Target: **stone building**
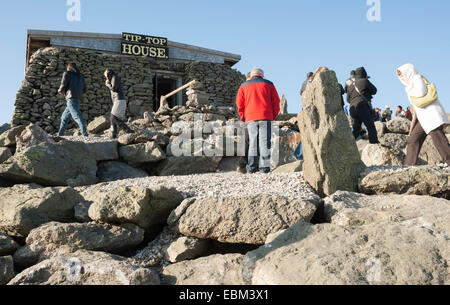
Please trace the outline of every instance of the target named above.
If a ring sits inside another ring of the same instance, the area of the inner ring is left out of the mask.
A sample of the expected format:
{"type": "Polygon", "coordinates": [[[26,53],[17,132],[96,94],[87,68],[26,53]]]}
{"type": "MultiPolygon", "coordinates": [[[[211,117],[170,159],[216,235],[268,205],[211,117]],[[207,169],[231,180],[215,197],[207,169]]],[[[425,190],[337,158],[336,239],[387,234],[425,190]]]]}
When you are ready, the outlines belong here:
{"type": "MultiPolygon", "coordinates": [[[[128,116],[132,118],[139,118],[146,111],[156,111],[159,107],[160,97],[194,79],[202,83],[209,96],[209,102],[215,106],[233,106],[238,87],[245,80],[245,76],[232,67],[242,59],[239,55],[173,42],[163,38],[132,34],[108,34],[29,30],[27,40],[27,49],[25,78],[20,87],[15,100],[15,110],[11,122],[13,126],[38,123],[49,133],[55,132],[59,129],[60,116],[65,108],[65,98],[57,93],[63,72],[69,62],[76,62],[86,79],[88,90],[81,105],[81,109],[84,119],[88,122],[101,115],[108,114],[111,108],[111,101],[109,91],[104,84],[103,72],[107,68],[112,68],[121,76],[129,105],[128,116]],[[142,54],[133,54],[130,50],[147,51],[142,54]]],[[[170,107],[186,104],[186,95],[182,91],[168,100],[170,107]]]]}

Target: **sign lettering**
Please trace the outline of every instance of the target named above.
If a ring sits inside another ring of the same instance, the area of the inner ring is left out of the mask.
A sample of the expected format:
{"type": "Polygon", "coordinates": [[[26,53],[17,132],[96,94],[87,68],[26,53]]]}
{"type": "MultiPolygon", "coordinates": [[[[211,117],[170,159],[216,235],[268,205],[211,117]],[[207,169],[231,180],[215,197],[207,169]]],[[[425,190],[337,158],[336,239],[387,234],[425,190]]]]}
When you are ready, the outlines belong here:
{"type": "Polygon", "coordinates": [[[158,59],[168,59],[169,57],[168,41],[167,38],[149,36],[145,35],[126,33],[122,34],[121,54],[126,55],[155,58],[158,59]]]}

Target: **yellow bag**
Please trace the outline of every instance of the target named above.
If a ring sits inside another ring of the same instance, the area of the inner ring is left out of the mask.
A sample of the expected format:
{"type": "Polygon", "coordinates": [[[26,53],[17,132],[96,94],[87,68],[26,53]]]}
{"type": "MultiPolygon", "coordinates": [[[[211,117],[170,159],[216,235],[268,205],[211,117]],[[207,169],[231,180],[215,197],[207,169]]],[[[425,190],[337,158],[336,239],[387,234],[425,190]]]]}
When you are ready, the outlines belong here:
{"type": "Polygon", "coordinates": [[[425,83],[427,87],[427,93],[425,96],[421,97],[410,97],[413,104],[418,107],[421,108],[425,108],[435,102],[438,98],[438,96],[435,84],[433,83],[430,84],[426,78],[422,76],[422,78],[425,83]]]}

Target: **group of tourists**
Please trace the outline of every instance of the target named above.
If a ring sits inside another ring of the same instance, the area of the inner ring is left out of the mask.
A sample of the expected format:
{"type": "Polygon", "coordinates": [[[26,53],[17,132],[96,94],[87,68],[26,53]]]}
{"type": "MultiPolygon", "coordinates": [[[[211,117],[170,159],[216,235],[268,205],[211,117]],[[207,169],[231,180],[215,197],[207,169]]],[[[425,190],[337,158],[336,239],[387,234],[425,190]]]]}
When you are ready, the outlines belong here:
{"type": "MultiPolygon", "coordinates": [[[[67,104],[61,118],[61,122],[58,136],[62,136],[65,134],[68,123],[71,118],[77,123],[82,132],[83,136],[87,137],[88,136],[86,124],[80,111],[80,105],[84,95],[87,91],[86,80],[75,63],[69,63],[66,71],[63,75],[60,88],[57,93],[65,95],[67,104]]],[[[118,134],[118,128],[121,127],[129,133],[135,133],[125,124],[126,116],[127,104],[121,80],[119,76],[111,69],[106,69],[104,73],[105,80],[105,85],[110,89],[113,106],[111,111],[110,120],[112,132],[111,138],[117,138],[118,134]]]]}
{"type": "MultiPolygon", "coordinates": [[[[448,140],[443,131],[443,126],[450,123],[437,95],[436,87],[420,74],[412,64],[406,64],[397,69],[397,76],[404,85],[411,104],[404,112],[403,107],[399,106],[396,114],[412,120],[411,128],[407,150],[406,165],[415,165],[422,146],[426,138],[429,134],[444,162],[450,165],[450,149],[448,140]]],[[[241,120],[246,123],[249,136],[249,144],[247,172],[252,173],[259,171],[263,173],[270,173],[272,123],[277,117],[280,111],[280,98],[273,83],[264,78],[264,70],[255,67],[247,76],[247,80],[240,86],[236,99],[237,110],[241,120]]],[[[344,87],[339,84],[342,107],[346,108],[343,97],[346,93],[349,106],[348,113],[352,120],[352,129],[355,140],[360,136],[363,122],[366,127],[371,145],[379,143],[375,124],[376,120],[387,121],[391,119],[392,113],[389,106],[382,112],[378,109],[373,109],[372,102],[373,96],[377,94],[377,89],[372,83],[364,67],[360,67],[352,72],[344,87]]],[[[63,75],[61,85],[58,92],[65,95],[68,104],[62,115],[60,129],[58,135],[64,136],[70,117],[77,123],[84,136],[88,136],[87,128],[80,111],[80,104],[87,90],[86,81],[75,63],[69,63],[66,71],[63,75]]],[[[111,138],[117,138],[119,127],[130,133],[134,132],[125,124],[127,103],[120,77],[111,68],[104,71],[105,84],[110,90],[113,104],[110,118],[112,133],[111,138]]],[[[318,74],[329,69],[321,66],[315,73],[309,72],[306,80],[302,85],[300,94],[302,95],[318,74]]],[[[295,153],[296,158],[302,158],[301,142],[295,153]]]]}

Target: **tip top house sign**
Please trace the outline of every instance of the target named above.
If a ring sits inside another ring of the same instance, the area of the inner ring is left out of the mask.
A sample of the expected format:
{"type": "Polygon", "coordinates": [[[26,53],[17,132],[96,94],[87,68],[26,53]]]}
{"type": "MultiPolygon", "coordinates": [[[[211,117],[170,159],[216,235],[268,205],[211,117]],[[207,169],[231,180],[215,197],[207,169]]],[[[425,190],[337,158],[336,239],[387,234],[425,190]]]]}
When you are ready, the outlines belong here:
{"type": "Polygon", "coordinates": [[[156,37],[152,36],[143,35],[127,33],[122,33],[121,54],[125,55],[129,55],[143,57],[147,57],[159,59],[169,59],[168,42],[167,38],[156,37]]]}

